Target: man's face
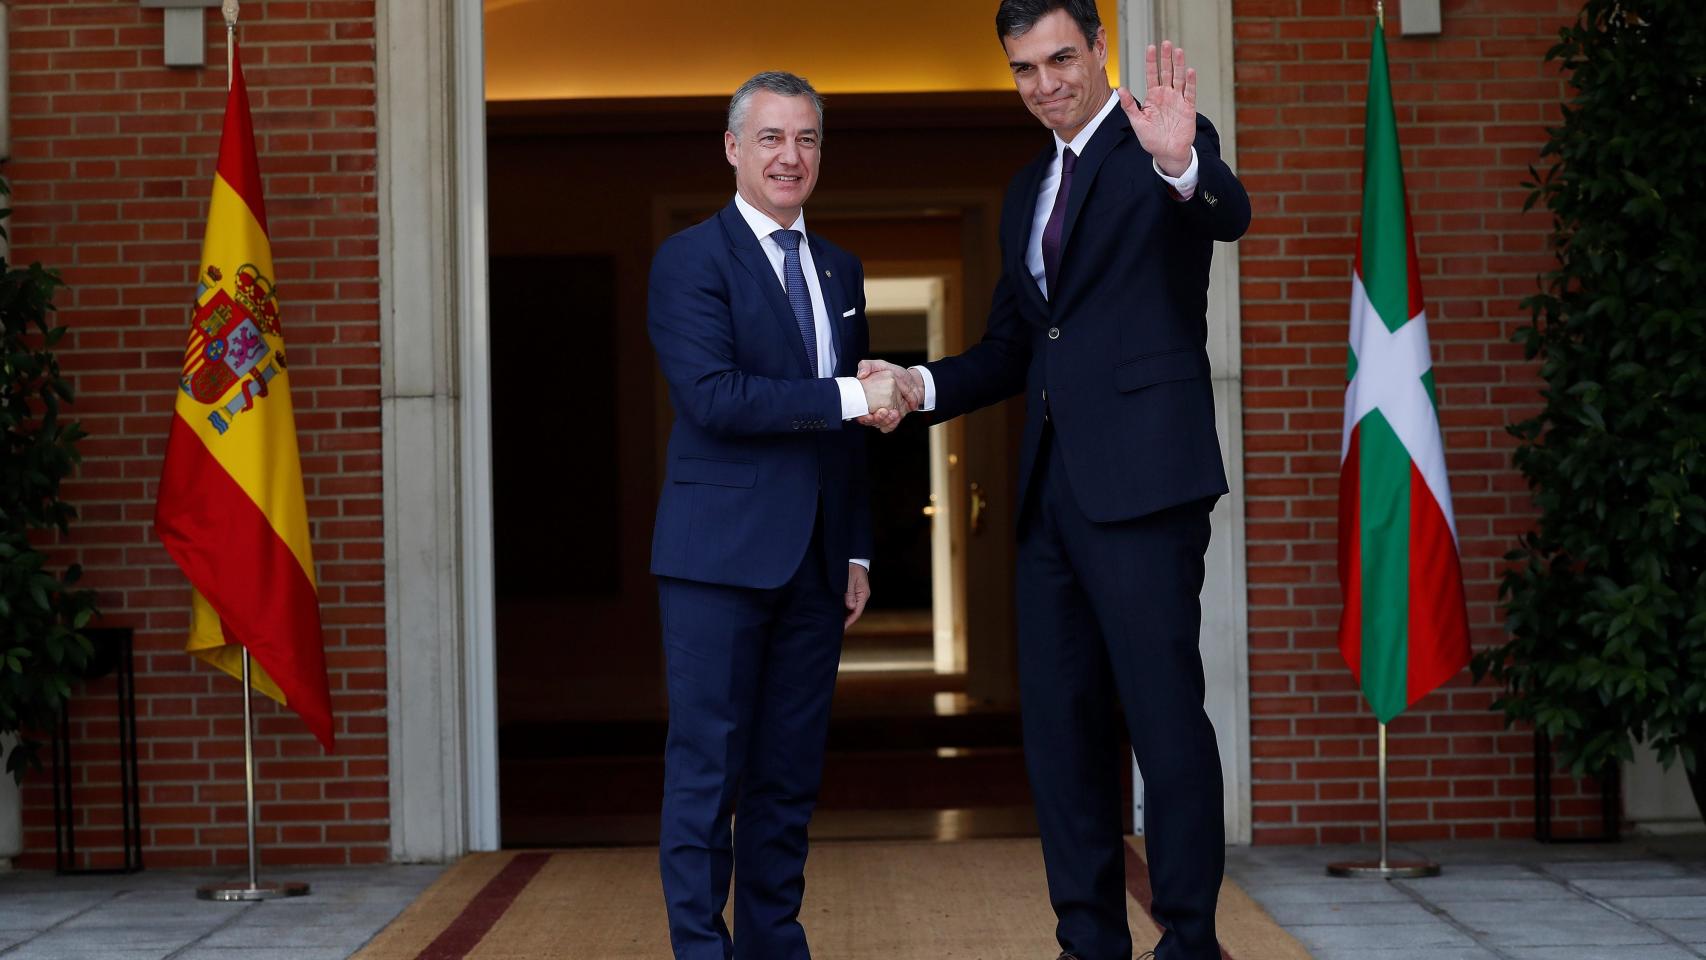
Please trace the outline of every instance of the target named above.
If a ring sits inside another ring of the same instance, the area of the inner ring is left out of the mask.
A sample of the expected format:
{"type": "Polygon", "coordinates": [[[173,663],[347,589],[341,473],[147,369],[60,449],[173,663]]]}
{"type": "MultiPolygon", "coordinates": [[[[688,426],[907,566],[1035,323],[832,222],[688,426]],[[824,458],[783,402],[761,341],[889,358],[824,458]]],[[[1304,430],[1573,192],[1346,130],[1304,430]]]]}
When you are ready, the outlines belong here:
{"type": "Polygon", "coordinates": [[[814,189],[818,171],[820,136],[818,115],[809,97],[780,95],[761,90],[750,99],[741,130],[725,132],[725,151],[728,162],[735,168],[739,193],[751,204],[786,228],[792,224],[814,189]]]}
{"type": "Polygon", "coordinates": [[[1094,116],[1103,105],[1110,89],[1106,73],[1106,30],[1099,28],[1089,45],[1081,29],[1065,10],[1056,10],[1041,18],[1023,35],[1002,38],[1016,85],[1027,107],[1044,125],[1069,142],[1094,116]]]}

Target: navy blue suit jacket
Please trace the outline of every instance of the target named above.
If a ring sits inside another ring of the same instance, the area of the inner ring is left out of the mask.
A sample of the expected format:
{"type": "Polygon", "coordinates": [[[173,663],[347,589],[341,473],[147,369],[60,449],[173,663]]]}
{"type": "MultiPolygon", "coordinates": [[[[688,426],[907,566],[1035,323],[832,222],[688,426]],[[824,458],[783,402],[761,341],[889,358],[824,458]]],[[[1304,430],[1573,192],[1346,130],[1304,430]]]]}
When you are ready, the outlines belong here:
{"type": "MultiPolygon", "coordinates": [[[[872,556],[865,427],[843,422],[839,389],[832,379],[816,376],[807,360],[796,319],[774,269],[733,202],[715,216],[667,239],[654,256],[649,284],[648,327],[676,415],[668,446],[666,473],[655,522],[651,571],[659,576],[767,590],[785,585],[803,560],[821,506],[824,556],[831,586],[838,593],[845,589],[848,559],[872,556]]],[[[836,345],[837,376],[853,376],[869,345],[861,262],[813,233],[807,236],[836,345]]]]}
{"type": "Polygon", "coordinates": [[[1200,180],[1190,201],[1178,202],[1138,141],[1123,110],[1116,108],[1102,123],[1077,161],[1065,216],[1058,286],[1046,300],[1025,263],[1040,183],[1056,153],[1053,142],[1013,179],[1006,194],[999,231],[1003,265],[984,338],[964,353],[927,364],[936,383],[936,418],[950,418],[1025,392],[1028,416],[1022,446],[1019,505],[1024,503],[1048,412],[1072,490],[1086,516],[1097,522],[1128,520],[1186,502],[1219,496],[1228,490],[1217,437],[1206,342],[1207,283],[1214,242],[1238,240],[1250,222],[1249,196],[1219,155],[1215,128],[1199,114],[1196,141],[1200,180]]]}

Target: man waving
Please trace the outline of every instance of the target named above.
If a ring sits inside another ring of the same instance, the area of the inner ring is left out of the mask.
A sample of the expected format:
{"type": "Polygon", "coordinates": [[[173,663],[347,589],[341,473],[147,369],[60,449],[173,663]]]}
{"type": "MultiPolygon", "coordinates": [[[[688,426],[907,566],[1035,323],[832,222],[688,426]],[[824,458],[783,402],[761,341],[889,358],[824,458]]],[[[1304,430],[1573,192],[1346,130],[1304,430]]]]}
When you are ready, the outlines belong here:
{"type": "Polygon", "coordinates": [[[1220,456],[1205,343],[1208,274],[1214,243],[1238,240],[1251,219],[1247,193],[1219,155],[1217,133],[1195,110],[1196,77],[1171,43],[1147,50],[1147,100],[1108,87],[1106,37],[1093,0],[1002,0],[995,23],[1020,96],[1053,137],[1008,188],[1000,228],[1003,264],[984,338],[964,353],[905,371],[877,361],[861,365],[865,373],[903,375],[940,421],[1024,392],[1028,411],[1021,456],[1017,584],[1020,682],[1026,752],[1063,959],[1129,960],[1132,949],[1125,904],[1120,760],[1110,716],[1120,710],[1145,782],[1145,830],[1154,894],[1152,913],[1166,931],[1155,953],[1159,960],[1216,960],[1215,905],[1224,865],[1222,780],[1214,731],[1204,709],[1199,600],[1213,504],[1228,489],[1220,456]]]}

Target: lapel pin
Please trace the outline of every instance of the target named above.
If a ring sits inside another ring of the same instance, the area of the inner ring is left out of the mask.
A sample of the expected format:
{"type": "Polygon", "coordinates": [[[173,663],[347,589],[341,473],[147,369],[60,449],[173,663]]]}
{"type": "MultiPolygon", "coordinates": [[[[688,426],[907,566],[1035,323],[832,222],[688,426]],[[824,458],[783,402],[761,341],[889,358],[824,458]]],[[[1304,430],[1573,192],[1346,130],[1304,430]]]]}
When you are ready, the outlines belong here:
{"type": "Polygon", "coordinates": [[[832,277],[834,273],[830,270],[826,268],[825,273],[825,277],[832,277]]]}

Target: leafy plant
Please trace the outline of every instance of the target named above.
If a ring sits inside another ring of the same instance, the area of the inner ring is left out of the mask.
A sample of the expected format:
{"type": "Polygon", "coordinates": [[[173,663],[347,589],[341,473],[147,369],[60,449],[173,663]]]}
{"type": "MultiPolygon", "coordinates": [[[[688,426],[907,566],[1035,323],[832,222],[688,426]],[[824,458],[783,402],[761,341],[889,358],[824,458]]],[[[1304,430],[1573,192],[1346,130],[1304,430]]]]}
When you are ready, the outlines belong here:
{"type": "MultiPolygon", "coordinates": [[[[81,570],[74,564],[56,576],[38,541],[51,530],[66,534],[76,509],[60,498],[60,486],[79,461],[76,444],[86,435],[79,424],[61,419],[61,406],[73,400],[72,386],[62,376],[53,350],[67,330],[51,324],[53,292],[63,284],[56,273],[36,263],[17,269],[0,256],[0,435],[4,441],[0,448],[0,734],[18,733],[21,739],[5,759],[6,770],[20,782],[27,768],[39,767],[40,743],[31,734],[53,727],[68,691],[91,655],[91,643],[79,632],[96,612],[94,592],[75,588],[81,570]]],[[[0,195],[10,192],[0,181],[0,195]]]]}
{"type": "Polygon", "coordinates": [[[1502,586],[1509,635],[1506,643],[1476,656],[1476,676],[1491,675],[1507,687],[1494,707],[1551,735],[1575,774],[1597,774],[1632,755],[1632,743],[1651,742],[1667,767],[1681,758],[1702,809],[1706,809],[1706,495],[1706,163],[1706,5],[1696,0],[1589,0],[1546,57],[1566,70],[1573,93],[1542,152],[1545,173],[1535,172],[1529,206],[1543,201],[1553,214],[1557,268],[1544,276],[1541,292],[1525,300],[1533,321],[1516,334],[1545,383],[1541,413],[1509,428],[1520,441],[1515,457],[1540,509],[1539,527],[1521,538],[1502,586]]]}

